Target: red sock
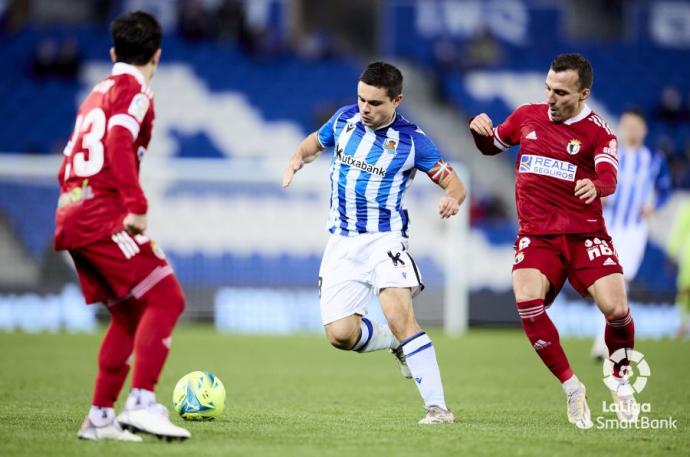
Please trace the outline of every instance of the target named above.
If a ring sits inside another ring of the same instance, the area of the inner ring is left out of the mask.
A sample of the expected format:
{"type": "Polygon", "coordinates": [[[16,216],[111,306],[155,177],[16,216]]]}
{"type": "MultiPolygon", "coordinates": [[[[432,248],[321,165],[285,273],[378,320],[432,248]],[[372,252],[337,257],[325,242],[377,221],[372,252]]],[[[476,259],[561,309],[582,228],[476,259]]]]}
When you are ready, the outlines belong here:
{"type": "Polygon", "coordinates": [[[574,375],[560,343],[558,331],[546,313],[544,306],[544,299],[536,299],[517,303],[517,307],[523,328],[530,342],[544,363],[557,378],[563,383],[574,375]]]}
{"type": "MultiPolygon", "coordinates": [[[[624,348],[633,349],[634,345],[634,322],[629,309],[624,317],[620,318],[607,319],[605,330],[605,340],[610,356],[619,349],[624,348]]],[[[629,365],[628,357],[625,357],[614,365],[614,376],[620,377],[620,368],[624,365],[629,365]]]]}
{"type": "Polygon", "coordinates": [[[174,276],[170,275],[162,280],[142,297],[138,300],[143,310],[134,341],[135,363],[132,383],[132,387],[153,391],[158,380],[169,351],[171,334],[176,323],[185,306],[185,299],[181,288],[174,276]]]}
{"type": "Polygon", "coordinates": [[[132,353],[137,325],[140,315],[135,303],[131,301],[125,301],[108,308],[112,318],[101,344],[98,359],[98,370],[93,397],[93,405],[103,407],[112,407],[117,399],[127,376],[129,369],[128,360],[132,353]]]}

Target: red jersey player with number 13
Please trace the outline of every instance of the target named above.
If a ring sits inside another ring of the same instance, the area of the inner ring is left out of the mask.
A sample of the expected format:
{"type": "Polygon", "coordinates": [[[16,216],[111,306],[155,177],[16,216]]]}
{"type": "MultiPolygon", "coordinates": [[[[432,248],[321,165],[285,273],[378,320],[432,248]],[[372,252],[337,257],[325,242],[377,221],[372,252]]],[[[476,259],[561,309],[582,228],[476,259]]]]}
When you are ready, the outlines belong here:
{"type": "Polygon", "coordinates": [[[140,431],[169,439],[185,439],[191,435],[188,431],[171,423],[164,407],[155,401],[154,389],[168,353],[173,329],[186,304],[183,293],[168,263],[161,252],[145,234],[147,223],[147,201],[139,183],[139,164],[151,138],[154,113],[152,94],[148,86],[160,59],[161,28],[155,18],[144,12],[132,12],[119,17],[112,24],[113,47],[110,52],[114,64],[112,74],[94,87],[78,110],[74,131],[65,149],[58,177],[61,189],[56,216],[55,249],[68,251],[73,258],[87,303],[103,302],[112,318],[101,344],[92,406],[78,434],[80,439],[99,440],[141,441],[140,437],[126,430],[140,431]],[[134,354],[132,390],[120,415],[116,419],[113,407],[129,372],[129,359],[134,354]]]}
{"type": "MultiPolygon", "coordinates": [[[[491,120],[484,112],[471,120],[470,129],[479,150],[486,155],[498,154],[516,144],[520,145],[516,169],[516,197],[519,225],[513,269],[513,288],[522,325],[530,342],[545,364],[560,381],[567,396],[567,413],[569,421],[579,428],[593,427],[586,399],[586,388],[573,372],[559,340],[558,332],[545,310],[553,301],[567,279],[580,294],[592,296],[607,320],[605,339],[610,354],[622,348],[632,348],[634,343],[634,324],[628,308],[622,270],[604,223],[600,199],[615,192],[618,163],[616,152],[617,142],[615,135],[603,120],[586,105],[594,79],[590,61],[577,54],[563,54],[553,61],[546,77],[546,103],[521,105],[501,124],[494,128],[491,120]]],[[[639,410],[632,395],[621,396],[612,391],[621,421],[636,421],[639,410]]],[[[628,381],[619,373],[628,360],[622,359],[613,372],[622,386],[628,381]]]]}

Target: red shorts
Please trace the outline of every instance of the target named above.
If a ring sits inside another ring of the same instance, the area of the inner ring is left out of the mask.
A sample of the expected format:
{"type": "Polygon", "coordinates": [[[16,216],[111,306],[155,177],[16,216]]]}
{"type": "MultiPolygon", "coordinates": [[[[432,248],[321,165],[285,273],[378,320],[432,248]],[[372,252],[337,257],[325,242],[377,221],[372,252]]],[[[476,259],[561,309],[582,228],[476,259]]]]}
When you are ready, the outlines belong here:
{"type": "Polygon", "coordinates": [[[526,268],[536,268],[547,277],[551,286],[545,299],[545,305],[552,303],[567,279],[573,287],[583,297],[588,294],[587,288],[599,279],[614,273],[623,273],[619,260],[610,236],[605,231],[594,234],[547,235],[519,235],[514,246],[515,254],[513,271],[526,268]]]}
{"type": "Polygon", "coordinates": [[[90,304],[100,302],[110,305],[118,301],[131,297],[140,298],[161,280],[169,275],[173,274],[173,270],[156,244],[143,235],[130,235],[125,231],[114,233],[110,239],[103,239],[79,248],[68,250],[74,261],[86,302],[90,304]]]}

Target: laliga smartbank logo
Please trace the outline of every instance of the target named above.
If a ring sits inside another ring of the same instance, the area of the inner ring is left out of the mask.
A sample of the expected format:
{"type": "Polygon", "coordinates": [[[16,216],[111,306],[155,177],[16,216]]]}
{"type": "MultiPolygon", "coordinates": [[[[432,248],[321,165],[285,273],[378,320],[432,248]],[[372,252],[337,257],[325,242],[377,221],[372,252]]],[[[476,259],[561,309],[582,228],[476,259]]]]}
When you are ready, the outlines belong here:
{"type": "Polygon", "coordinates": [[[629,348],[621,348],[614,352],[603,364],[603,381],[612,393],[613,401],[609,403],[602,401],[602,413],[615,413],[617,418],[598,416],[596,422],[598,429],[677,429],[677,421],[671,417],[665,418],[653,418],[647,415],[653,412],[651,403],[638,403],[634,396],[644,390],[651,375],[651,369],[643,353],[629,348]],[[618,376],[614,376],[614,369],[617,365],[619,369],[618,376]]]}
{"type": "Polygon", "coordinates": [[[604,383],[611,391],[616,393],[620,397],[628,397],[637,393],[641,393],[647,385],[647,379],[651,373],[650,365],[644,359],[644,355],[640,352],[625,348],[621,348],[614,352],[609,359],[605,360],[603,365],[604,383]],[[614,366],[627,360],[629,365],[621,365],[620,370],[620,378],[614,377],[614,366]]]}

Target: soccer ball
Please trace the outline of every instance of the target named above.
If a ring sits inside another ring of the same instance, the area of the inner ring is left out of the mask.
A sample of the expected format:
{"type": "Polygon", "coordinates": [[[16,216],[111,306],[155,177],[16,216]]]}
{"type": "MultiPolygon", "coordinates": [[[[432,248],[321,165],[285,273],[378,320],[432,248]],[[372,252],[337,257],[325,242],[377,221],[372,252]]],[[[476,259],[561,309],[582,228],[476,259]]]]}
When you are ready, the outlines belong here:
{"type": "Polygon", "coordinates": [[[209,372],[195,371],[182,377],[176,384],[173,394],[173,404],[174,408],[184,420],[212,420],[219,416],[224,410],[226,393],[224,386],[218,377],[209,372]]]}

